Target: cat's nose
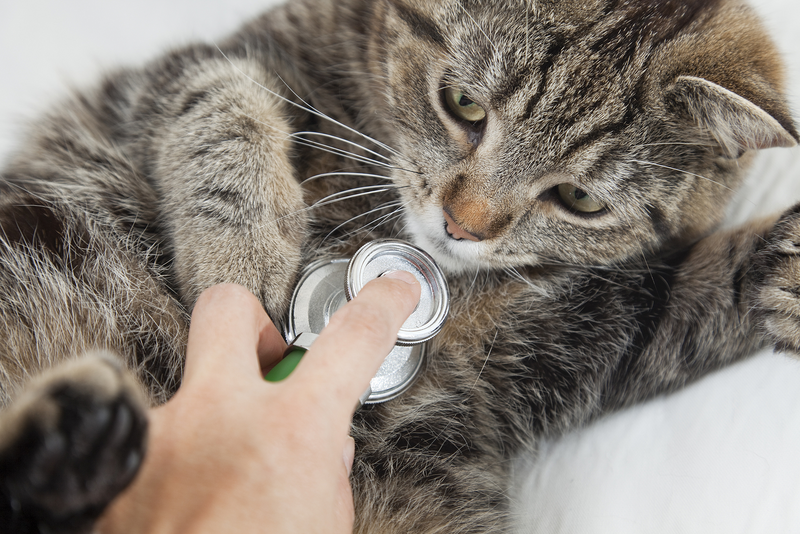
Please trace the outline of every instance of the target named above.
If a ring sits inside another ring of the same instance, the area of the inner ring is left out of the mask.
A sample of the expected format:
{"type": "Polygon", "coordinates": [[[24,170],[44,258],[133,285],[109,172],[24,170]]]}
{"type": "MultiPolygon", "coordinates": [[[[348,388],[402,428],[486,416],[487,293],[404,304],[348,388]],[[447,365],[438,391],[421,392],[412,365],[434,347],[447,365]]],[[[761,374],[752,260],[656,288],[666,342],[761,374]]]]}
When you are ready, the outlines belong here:
{"type": "Polygon", "coordinates": [[[447,234],[453,239],[477,242],[496,238],[505,232],[513,222],[513,213],[518,200],[507,192],[487,190],[487,188],[471,187],[468,178],[456,179],[442,199],[442,207],[447,234]]]}
{"type": "Polygon", "coordinates": [[[476,242],[481,241],[480,237],[469,232],[464,229],[456,223],[446,209],[442,209],[446,223],[446,231],[453,239],[460,240],[465,239],[476,242]]]}

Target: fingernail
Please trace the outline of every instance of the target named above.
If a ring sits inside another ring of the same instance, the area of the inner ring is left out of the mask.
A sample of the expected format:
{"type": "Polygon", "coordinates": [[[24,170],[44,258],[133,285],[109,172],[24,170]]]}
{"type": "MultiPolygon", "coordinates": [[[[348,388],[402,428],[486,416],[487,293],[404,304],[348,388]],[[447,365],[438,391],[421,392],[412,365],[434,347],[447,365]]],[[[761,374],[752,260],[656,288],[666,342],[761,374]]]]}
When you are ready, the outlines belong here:
{"type": "Polygon", "coordinates": [[[384,277],[402,281],[411,285],[417,284],[416,278],[410,272],[399,270],[392,270],[381,274],[380,277],[384,277]]]}

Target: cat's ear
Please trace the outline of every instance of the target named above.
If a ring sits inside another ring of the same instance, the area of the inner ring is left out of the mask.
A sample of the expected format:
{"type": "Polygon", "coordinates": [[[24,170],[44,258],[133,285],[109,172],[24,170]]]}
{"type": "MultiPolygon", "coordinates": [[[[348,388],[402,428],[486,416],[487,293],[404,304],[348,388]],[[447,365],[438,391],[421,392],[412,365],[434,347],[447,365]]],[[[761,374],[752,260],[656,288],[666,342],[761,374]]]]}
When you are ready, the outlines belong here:
{"type": "Polygon", "coordinates": [[[790,147],[797,144],[798,135],[790,118],[780,110],[777,118],[746,98],[705,79],[691,76],[679,76],[669,91],[670,95],[685,105],[689,113],[700,125],[711,133],[725,151],[733,157],[748,149],[761,149],[775,147],[790,147]]]}

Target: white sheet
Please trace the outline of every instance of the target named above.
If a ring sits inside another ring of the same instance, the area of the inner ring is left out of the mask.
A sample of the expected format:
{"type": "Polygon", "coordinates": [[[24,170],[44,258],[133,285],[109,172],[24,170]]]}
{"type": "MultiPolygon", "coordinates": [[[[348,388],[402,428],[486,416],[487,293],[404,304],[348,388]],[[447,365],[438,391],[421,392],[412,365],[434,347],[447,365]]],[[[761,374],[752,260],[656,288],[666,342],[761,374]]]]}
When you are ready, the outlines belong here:
{"type": "MultiPolygon", "coordinates": [[[[520,533],[726,533],[800,533],[800,360],[765,352],[730,369],[717,373],[679,393],[612,416],[587,429],[544,444],[537,462],[521,458],[516,499],[520,533]]],[[[91,82],[103,67],[141,62],[166,47],[195,38],[209,39],[222,36],[246,17],[276,2],[267,0],[139,0],[135,2],[92,0],[28,0],[22,2],[0,1],[0,161],[19,140],[19,125],[70,83],[80,86],[91,82]]],[[[800,199],[800,149],[768,151],[761,156],[748,186],[731,212],[731,222],[779,210],[800,199]]],[[[800,110],[800,43],[800,4],[795,0],[761,0],[755,4],[772,29],[790,67],[790,89],[794,111],[800,110]]]]}

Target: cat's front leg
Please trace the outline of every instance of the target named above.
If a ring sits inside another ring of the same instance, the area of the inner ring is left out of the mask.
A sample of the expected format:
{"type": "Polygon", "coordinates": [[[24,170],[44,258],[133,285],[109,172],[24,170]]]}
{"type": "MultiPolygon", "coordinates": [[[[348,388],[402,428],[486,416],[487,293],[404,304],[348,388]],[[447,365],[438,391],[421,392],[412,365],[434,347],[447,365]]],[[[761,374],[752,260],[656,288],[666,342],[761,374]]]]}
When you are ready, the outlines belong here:
{"type": "Polygon", "coordinates": [[[625,349],[604,392],[604,409],[626,406],[661,393],[672,391],[712,371],[754,353],[758,349],[773,345],[780,349],[800,353],[800,205],[778,217],[752,222],[740,228],[712,234],[653,268],[644,282],[651,301],[641,308],[632,341],[625,349]]]}
{"type": "Polygon", "coordinates": [[[284,314],[299,265],[301,247],[306,235],[307,222],[301,189],[290,160],[292,121],[290,112],[295,109],[265,87],[281,88],[281,83],[256,62],[243,60],[228,61],[218,57],[187,69],[167,103],[169,120],[163,120],[153,145],[154,172],[163,195],[162,218],[174,256],[174,270],[183,301],[190,307],[203,290],[219,282],[240,283],[259,297],[272,317],[277,318],[284,314]]]}
{"type": "Polygon", "coordinates": [[[755,254],[753,263],[752,284],[752,313],[759,317],[765,333],[775,345],[778,350],[789,351],[800,355],[800,204],[783,214],[766,238],[764,245],[755,254]]]}

